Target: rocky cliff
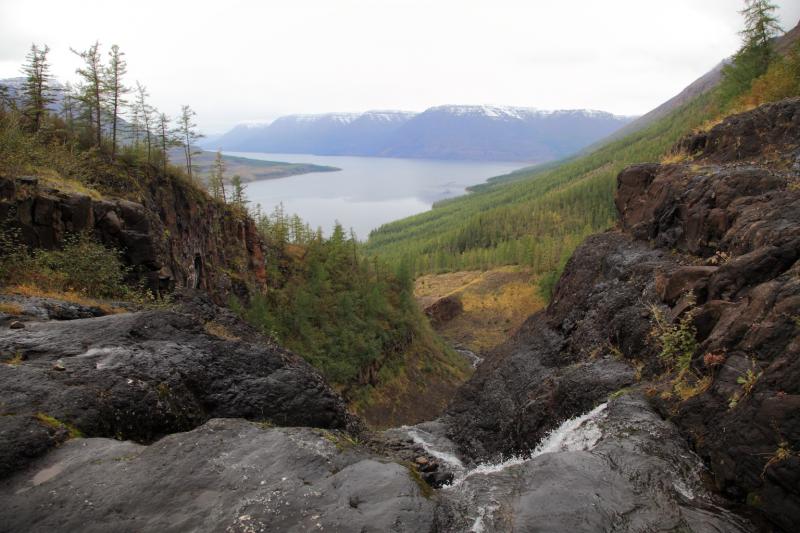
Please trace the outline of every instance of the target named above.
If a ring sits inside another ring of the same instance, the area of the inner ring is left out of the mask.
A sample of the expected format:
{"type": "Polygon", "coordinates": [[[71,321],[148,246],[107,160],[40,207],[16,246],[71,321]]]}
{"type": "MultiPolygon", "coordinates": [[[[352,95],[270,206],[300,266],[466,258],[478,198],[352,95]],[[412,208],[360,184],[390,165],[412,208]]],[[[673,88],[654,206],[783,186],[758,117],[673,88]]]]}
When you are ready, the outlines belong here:
{"type": "Polygon", "coordinates": [[[245,297],[249,290],[263,288],[266,281],[264,258],[265,249],[252,220],[231,208],[214,201],[195,187],[176,177],[156,177],[143,180],[135,201],[116,196],[103,196],[93,191],[81,192],[67,192],[49,186],[35,176],[14,178],[0,176],[0,221],[7,227],[17,228],[28,247],[49,249],[60,246],[69,233],[90,232],[102,242],[122,250],[125,262],[133,268],[134,276],[143,280],[154,293],[183,287],[204,289],[222,303],[230,292],[245,297]]]}
{"type": "Polygon", "coordinates": [[[519,333],[491,356],[461,390],[445,418],[450,434],[466,457],[477,459],[528,451],[560,421],[587,410],[628,387],[641,389],[662,415],[677,425],[707,466],[717,490],[759,520],[765,518],[774,526],[790,532],[800,521],[800,257],[800,98],[775,103],[729,118],[708,131],[687,137],[674,148],[682,162],[633,166],[620,173],[615,201],[620,217],[619,228],[587,239],[568,263],[548,309],[529,318],[519,333]],[[657,333],[659,316],[666,331],[695,337],[683,347],[690,359],[681,367],[668,359],[670,337],[657,333]]]}

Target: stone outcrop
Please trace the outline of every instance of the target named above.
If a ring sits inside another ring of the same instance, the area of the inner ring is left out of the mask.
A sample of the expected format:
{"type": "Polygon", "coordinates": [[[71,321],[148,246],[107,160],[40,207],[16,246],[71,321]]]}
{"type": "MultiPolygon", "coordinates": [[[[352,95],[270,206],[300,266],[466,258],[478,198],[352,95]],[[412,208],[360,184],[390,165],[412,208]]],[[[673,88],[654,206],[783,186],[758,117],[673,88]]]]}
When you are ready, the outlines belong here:
{"type": "Polygon", "coordinates": [[[171,435],[149,446],[98,438],[72,440],[32,465],[32,469],[0,482],[0,492],[5,500],[0,508],[0,528],[4,531],[102,531],[303,532],[309,531],[404,532],[431,531],[436,505],[427,488],[406,466],[378,457],[340,433],[304,428],[272,428],[238,419],[214,419],[193,431],[171,435]]]}
{"type": "Polygon", "coordinates": [[[800,519],[800,262],[800,99],[790,99],[729,118],[707,132],[685,138],[675,148],[687,158],[682,163],[635,165],[619,174],[616,202],[620,217],[619,228],[587,239],[570,259],[547,310],[530,318],[518,334],[488,358],[454,401],[447,417],[451,435],[467,457],[480,458],[529,450],[559,421],[586,410],[621,387],[638,386],[648,390],[651,403],[686,435],[711,472],[717,489],[733,502],[789,532],[800,519]],[[688,312],[699,344],[684,375],[666,374],[657,337],[652,336],[654,308],[676,322],[688,312]],[[672,389],[678,379],[688,381],[696,389],[682,395],[672,389]]]}
{"type": "Polygon", "coordinates": [[[548,439],[546,452],[527,459],[516,458],[492,467],[467,471],[452,486],[441,490],[442,502],[437,511],[437,531],[452,533],[468,531],[618,532],[675,531],[744,533],[752,530],[751,524],[721,507],[721,501],[704,487],[702,462],[687,447],[674,425],[664,420],[638,395],[624,395],[594,410],[598,413],[563,434],[548,439]]]}
{"type": "Polygon", "coordinates": [[[174,432],[191,430],[213,417],[240,417],[285,426],[313,426],[323,428],[357,428],[342,399],[325,382],[318,372],[297,356],[273,344],[238,320],[232,313],[199,296],[186,298],[173,310],[153,310],[66,321],[26,321],[24,329],[0,328],[0,353],[6,364],[0,364],[0,476],[18,470],[33,458],[73,435],[124,439],[147,443],[174,432]]]}
{"type": "Polygon", "coordinates": [[[266,281],[263,243],[252,220],[212,200],[198,190],[176,178],[153,178],[140,193],[136,202],[121,198],[99,198],[75,192],[65,192],[42,185],[36,177],[9,178],[0,176],[0,223],[7,227],[18,229],[23,242],[31,248],[51,249],[60,246],[69,234],[89,232],[102,242],[121,250],[125,262],[133,268],[133,276],[142,279],[154,293],[175,288],[198,288],[206,290],[222,304],[230,293],[246,298],[250,290],[264,288],[266,281]]]}

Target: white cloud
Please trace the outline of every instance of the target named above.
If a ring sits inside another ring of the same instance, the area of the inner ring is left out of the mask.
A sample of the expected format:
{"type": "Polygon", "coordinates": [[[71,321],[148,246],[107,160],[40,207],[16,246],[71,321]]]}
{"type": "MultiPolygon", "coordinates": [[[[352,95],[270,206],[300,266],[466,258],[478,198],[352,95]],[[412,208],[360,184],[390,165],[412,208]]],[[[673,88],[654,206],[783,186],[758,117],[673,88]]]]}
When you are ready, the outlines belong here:
{"type": "MultiPolygon", "coordinates": [[[[216,132],[244,120],[264,119],[295,112],[351,111],[394,108],[416,110],[443,103],[492,103],[548,108],[597,108],[621,114],[640,114],[664,101],[738,48],[739,0],[612,0],[568,0],[560,2],[496,0],[306,0],[253,2],[171,1],[112,2],[93,0],[79,2],[4,0],[0,3],[0,77],[16,76],[30,42],[50,44],[55,74],[69,80],[78,64],[68,47],[85,48],[96,38],[107,46],[116,42],[128,56],[131,83],[137,78],[148,86],[157,106],[174,114],[183,102],[196,107],[202,127],[216,132]]],[[[800,1],[782,0],[780,13],[787,28],[800,18],[800,1]]]]}

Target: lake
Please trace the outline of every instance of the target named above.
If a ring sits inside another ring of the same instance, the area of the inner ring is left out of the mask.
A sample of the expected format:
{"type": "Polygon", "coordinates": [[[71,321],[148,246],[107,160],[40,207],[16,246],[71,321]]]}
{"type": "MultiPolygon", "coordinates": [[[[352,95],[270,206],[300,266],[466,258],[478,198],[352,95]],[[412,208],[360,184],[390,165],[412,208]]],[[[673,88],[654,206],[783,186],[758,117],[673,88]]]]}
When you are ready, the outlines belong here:
{"type": "Polygon", "coordinates": [[[227,152],[223,154],[263,160],[335,166],[343,170],[335,172],[313,173],[278,179],[251,182],[247,184],[246,195],[252,206],[260,202],[263,212],[270,212],[282,201],[287,213],[296,213],[314,228],[322,227],[327,235],[337,219],[347,229],[352,228],[360,239],[366,239],[370,231],[385,223],[430,209],[434,202],[464,194],[466,187],[484,182],[488,178],[504,174],[524,166],[522,162],[487,162],[405,159],[393,158],[238,152],[227,152]]]}

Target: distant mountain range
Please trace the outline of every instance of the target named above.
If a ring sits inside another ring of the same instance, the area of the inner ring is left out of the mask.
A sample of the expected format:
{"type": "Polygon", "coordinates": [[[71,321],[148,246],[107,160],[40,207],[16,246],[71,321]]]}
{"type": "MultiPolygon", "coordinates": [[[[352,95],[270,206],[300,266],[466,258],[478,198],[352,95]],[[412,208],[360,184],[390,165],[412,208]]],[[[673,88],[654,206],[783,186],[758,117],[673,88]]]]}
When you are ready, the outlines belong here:
{"type": "Polygon", "coordinates": [[[362,113],[331,113],[315,115],[287,115],[267,124],[242,124],[201,144],[208,149],[278,153],[306,153],[320,155],[347,155],[416,158],[544,162],[570,155],[612,133],[632,121],[635,117],[618,116],[601,111],[585,110],[544,111],[535,109],[497,106],[448,105],[430,108],[420,113],[397,111],[369,111],[362,113]]]}

